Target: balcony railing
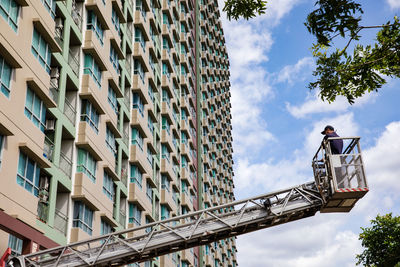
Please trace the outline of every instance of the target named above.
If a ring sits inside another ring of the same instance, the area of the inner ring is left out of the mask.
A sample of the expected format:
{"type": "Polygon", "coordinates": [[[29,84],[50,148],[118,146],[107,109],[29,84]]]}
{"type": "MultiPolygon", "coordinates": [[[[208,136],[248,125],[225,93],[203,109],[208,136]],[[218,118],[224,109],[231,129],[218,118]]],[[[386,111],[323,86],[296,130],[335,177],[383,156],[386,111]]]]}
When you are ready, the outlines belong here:
{"type": "Polygon", "coordinates": [[[71,178],[72,170],[72,160],[67,157],[66,155],[61,152],[60,153],[60,157],[59,168],[70,178],[71,178]]]}
{"type": "Polygon", "coordinates": [[[125,211],[120,210],[119,218],[119,222],[121,226],[122,225],[125,229],[126,217],[125,211]]]}
{"type": "Polygon", "coordinates": [[[38,219],[43,222],[46,223],[48,219],[48,206],[47,204],[42,202],[38,202],[37,215],[37,219],[38,219]]]}
{"type": "Polygon", "coordinates": [[[57,83],[56,85],[57,80],[55,81],[54,82],[52,78],[50,81],[50,85],[49,92],[51,99],[55,101],[56,103],[57,105],[58,103],[59,89],[57,83]]]}
{"type": "Polygon", "coordinates": [[[124,130],[123,134],[123,138],[122,139],[124,144],[128,147],[129,147],[129,135],[128,130],[124,130]]]}
{"type": "Polygon", "coordinates": [[[80,68],[79,59],[79,54],[77,55],[73,55],[72,51],[70,49],[69,51],[68,64],[69,64],[72,70],[75,74],[75,75],[79,76],[79,66],[80,68]]]}
{"type": "Polygon", "coordinates": [[[64,114],[71,122],[75,127],[76,112],[75,108],[65,97],[64,114]]]}
{"type": "Polygon", "coordinates": [[[55,34],[56,34],[55,39],[58,44],[62,49],[63,45],[63,28],[61,24],[61,27],[56,27],[55,34]]]}
{"type": "Polygon", "coordinates": [[[57,208],[55,211],[54,224],[54,228],[56,229],[66,236],[67,232],[68,218],[68,216],[64,214],[60,211],[57,208]]]}
{"type": "Polygon", "coordinates": [[[52,162],[53,161],[54,143],[46,136],[45,136],[43,152],[43,156],[48,159],[48,160],[52,162]]]}
{"type": "Polygon", "coordinates": [[[71,12],[72,19],[73,19],[75,23],[78,27],[81,32],[82,28],[82,18],[78,10],[73,8],[71,12]]]}
{"type": "Polygon", "coordinates": [[[124,185],[127,186],[128,174],[127,170],[126,168],[122,168],[121,171],[121,180],[124,185]]]}

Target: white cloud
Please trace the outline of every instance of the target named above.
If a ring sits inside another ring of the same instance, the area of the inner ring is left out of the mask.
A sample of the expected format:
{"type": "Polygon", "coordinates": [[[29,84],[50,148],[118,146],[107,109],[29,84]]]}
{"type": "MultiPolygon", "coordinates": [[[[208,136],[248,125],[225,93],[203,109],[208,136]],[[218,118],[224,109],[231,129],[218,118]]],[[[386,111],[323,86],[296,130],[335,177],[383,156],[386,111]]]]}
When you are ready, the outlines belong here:
{"type": "Polygon", "coordinates": [[[332,113],[336,113],[343,112],[348,110],[352,107],[360,107],[375,100],[377,94],[373,93],[370,93],[360,98],[356,99],[356,104],[350,105],[345,97],[339,96],[337,98],[333,103],[328,103],[327,101],[323,101],[319,98],[318,93],[313,94],[307,97],[305,102],[300,105],[296,106],[286,102],[286,108],[290,114],[296,118],[303,118],[309,115],[319,113],[325,113],[329,112],[332,113]]]}
{"type": "Polygon", "coordinates": [[[395,9],[400,8],[400,0],[387,0],[387,2],[389,5],[391,9],[395,9]]]}
{"type": "Polygon", "coordinates": [[[357,235],[350,231],[338,231],[338,228],[345,223],[339,216],[331,216],[324,214],[279,226],[238,237],[237,243],[239,248],[238,261],[240,266],[248,267],[269,266],[273,267],[288,266],[304,267],[321,266],[333,267],[340,266],[355,266],[355,254],[360,252],[360,246],[357,235]]]}
{"type": "Polygon", "coordinates": [[[312,58],[310,57],[305,57],[301,59],[295,64],[293,65],[288,65],[282,68],[282,70],[278,73],[277,78],[277,82],[286,82],[293,86],[294,82],[295,81],[303,81],[305,80],[307,76],[311,74],[311,70],[314,66],[314,62],[312,58]]]}

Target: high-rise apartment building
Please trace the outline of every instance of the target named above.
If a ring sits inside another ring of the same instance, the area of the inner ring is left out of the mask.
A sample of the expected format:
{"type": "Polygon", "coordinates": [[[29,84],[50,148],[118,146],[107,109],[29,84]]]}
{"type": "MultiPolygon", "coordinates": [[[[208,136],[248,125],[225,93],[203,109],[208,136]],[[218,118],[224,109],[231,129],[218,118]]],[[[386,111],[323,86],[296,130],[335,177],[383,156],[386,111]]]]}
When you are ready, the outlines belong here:
{"type": "MultiPolygon", "coordinates": [[[[232,148],[228,58],[216,0],[209,1],[183,0],[2,0],[0,6],[0,254],[10,246],[13,254],[23,254],[92,237],[205,208],[233,200],[232,148]]],[[[169,254],[136,266],[237,266],[235,240],[228,239],[205,246],[169,254]]]]}

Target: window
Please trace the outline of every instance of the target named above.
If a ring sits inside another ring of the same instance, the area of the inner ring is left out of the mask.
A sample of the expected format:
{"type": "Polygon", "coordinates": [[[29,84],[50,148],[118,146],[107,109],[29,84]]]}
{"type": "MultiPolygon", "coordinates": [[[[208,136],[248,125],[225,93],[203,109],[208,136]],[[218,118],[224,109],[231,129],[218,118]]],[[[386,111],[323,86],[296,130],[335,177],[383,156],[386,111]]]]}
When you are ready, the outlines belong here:
{"type": "Polygon", "coordinates": [[[51,56],[51,52],[50,48],[48,44],[36,29],[35,27],[33,31],[33,36],[31,50],[34,56],[38,59],[40,64],[45,68],[46,72],[50,74],[51,56]]]}
{"type": "Polygon", "coordinates": [[[170,49],[170,46],[167,38],[165,37],[163,37],[163,49],[166,49],[169,53],[170,49]]]}
{"type": "Polygon", "coordinates": [[[129,204],[129,223],[133,223],[138,226],[142,225],[141,224],[141,218],[142,212],[138,207],[137,205],[130,203],[129,204]]]}
{"type": "Polygon", "coordinates": [[[144,81],[144,70],[142,65],[140,61],[138,60],[134,60],[134,73],[135,75],[139,75],[141,80],[144,81]]]}
{"type": "Polygon", "coordinates": [[[154,101],[154,91],[151,85],[149,83],[148,90],[148,94],[150,98],[152,101],[153,103],[154,101]]]}
{"type": "Polygon", "coordinates": [[[133,145],[137,145],[143,152],[143,138],[139,130],[135,128],[132,128],[132,137],[131,144],[133,145]]]}
{"type": "Polygon", "coordinates": [[[56,2],[56,0],[41,0],[41,1],[47,10],[50,14],[53,19],[55,18],[56,2]]]}
{"type": "Polygon", "coordinates": [[[104,31],[99,19],[96,15],[91,9],[89,12],[88,10],[87,25],[87,29],[90,30],[94,31],[97,37],[102,46],[103,44],[103,33],[104,31]]]}
{"type": "Polygon", "coordinates": [[[143,174],[142,173],[136,165],[131,165],[131,170],[130,174],[131,174],[130,178],[130,182],[132,183],[136,183],[141,189],[142,187],[143,174]]]}
{"type": "Polygon", "coordinates": [[[46,119],[45,120],[46,114],[46,108],[42,100],[28,87],[27,90],[25,109],[24,113],[41,131],[44,132],[46,119]]]}
{"type": "Polygon", "coordinates": [[[137,27],[134,28],[135,36],[135,42],[139,42],[144,52],[145,52],[145,40],[141,29],[137,27]]]}
{"type": "Polygon", "coordinates": [[[73,227],[81,228],[84,231],[90,235],[92,235],[92,231],[93,213],[94,213],[90,208],[80,201],[76,201],[74,204],[73,225],[73,227]]]}
{"type": "Polygon", "coordinates": [[[101,71],[99,66],[96,62],[92,55],[88,54],[85,54],[84,61],[84,74],[89,74],[95,81],[99,88],[101,88],[101,75],[102,77],[101,71]]]}
{"type": "Polygon", "coordinates": [[[17,177],[17,184],[21,185],[23,187],[28,191],[32,193],[36,196],[38,196],[39,188],[40,168],[35,161],[27,157],[24,153],[20,152],[19,159],[17,177]]]}
{"type": "Polygon", "coordinates": [[[162,129],[165,130],[166,130],[167,134],[170,135],[170,125],[167,119],[167,118],[168,117],[162,116],[162,129]]]}
{"type": "Polygon", "coordinates": [[[146,183],[146,194],[152,204],[153,197],[152,194],[152,188],[150,184],[148,183],[146,183]]]}
{"type": "Polygon", "coordinates": [[[103,220],[101,220],[101,230],[100,235],[103,235],[108,234],[112,232],[113,232],[113,230],[112,226],[103,220]]]}
{"type": "Polygon", "coordinates": [[[115,159],[117,155],[116,143],[115,139],[115,135],[113,133],[108,126],[107,128],[106,126],[106,141],[105,139],[106,145],[114,155],[115,159]]]}
{"type": "Polygon", "coordinates": [[[162,66],[162,74],[167,76],[169,78],[170,75],[168,65],[165,63],[163,63],[162,66]]]}
{"type": "Polygon", "coordinates": [[[23,240],[11,234],[9,234],[8,247],[11,248],[11,255],[16,256],[18,256],[22,254],[23,242],[23,240]]]}
{"type": "Polygon", "coordinates": [[[118,74],[119,72],[119,62],[118,55],[116,51],[113,47],[114,46],[110,45],[110,62],[112,63],[113,67],[117,72],[118,74]]]}
{"type": "Polygon", "coordinates": [[[109,85],[108,92],[108,102],[111,106],[115,113],[118,115],[118,106],[116,93],[109,85]]]}
{"type": "Polygon", "coordinates": [[[164,189],[169,192],[170,190],[170,182],[167,176],[166,175],[162,175],[161,178],[161,188],[164,189]]]}
{"type": "Polygon", "coordinates": [[[162,158],[165,158],[169,163],[170,159],[170,154],[166,145],[164,144],[161,145],[162,158]]]}
{"type": "Polygon", "coordinates": [[[114,185],[113,181],[108,174],[109,173],[104,172],[103,183],[103,192],[110,200],[114,200],[113,199],[115,193],[114,189],[114,185]]]}
{"type": "Polygon", "coordinates": [[[92,104],[89,100],[82,100],[81,117],[81,121],[86,121],[93,129],[96,133],[98,133],[99,115],[98,113],[92,104]]]}
{"type": "Polygon", "coordinates": [[[152,167],[153,163],[153,155],[150,149],[147,147],[147,159],[148,161],[151,165],[152,167]]]}
{"type": "Polygon", "coordinates": [[[19,12],[19,6],[15,0],[4,0],[0,1],[0,14],[6,21],[11,27],[16,33],[18,27],[17,23],[19,12]]]}
{"type": "Polygon", "coordinates": [[[79,147],[78,152],[77,172],[81,172],[85,174],[86,174],[94,183],[96,179],[95,175],[96,169],[96,162],[92,155],[87,151],[79,147]]]}
{"type": "Polygon", "coordinates": [[[161,220],[164,220],[169,218],[170,216],[170,212],[167,207],[166,205],[161,205],[161,220]]]}
{"type": "Polygon", "coordinates": [[[139,94],[140,93],[133,93],[133,104],[132,108],[134,109],[138,109],[140,114],[141,114],[143,118],[144,116],[144,105],[142,100],[139,94]]]}
{"type": "MultiPolygon", "coordinates": [[[[146,227],[145,230],[146,233],[148,233],[152,231],[153,227],[151,225],[150,227],[146,227]]],[[[145,222],[146,224],[150,224],[152,221],[147,217],[145,217],[145,222]]]]}
{"type": "Polygon", "coordinates": [[[120,23],[119,18],[117,14],[117,13],[113,7],[112,12],[112,18],[111,16],[112,22],[115,28],[119,35],[121,34],[120,29],[120,23]]]}
{"type": "Polygon", "coordinates": [[[9,97],[10,93],[10,87],[11,81],[12,69],[10,65],[8,64],[7,63],[1,55],[0,57],[0,91],[7,97],[9,97]]]}

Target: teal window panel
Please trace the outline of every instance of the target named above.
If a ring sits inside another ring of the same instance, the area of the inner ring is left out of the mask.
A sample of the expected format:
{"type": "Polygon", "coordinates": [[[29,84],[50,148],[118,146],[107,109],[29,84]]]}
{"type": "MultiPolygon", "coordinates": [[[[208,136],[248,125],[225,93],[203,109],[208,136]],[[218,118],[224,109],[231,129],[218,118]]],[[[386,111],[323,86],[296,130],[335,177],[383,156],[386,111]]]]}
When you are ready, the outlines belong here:
{"type": "Polygon", "coordinates": [[[90,10],[89,10],[87,14],[87,28],[88,30],[92,30],[96,35],[96,36],[102,46],[104,44],[103,39],[104,35],[104,31],[103,27],[100,22],[99,18],[97,16],[94,11],[90,10]]]}
{"type": "Polygon", "coordinates": [[[85,54],[84,61],[84,70],[83,68],[84,74],[89,74],[94,80],[100,89],[101,87],[101,82],[102,74],[100,68],[98,64],[94,58],[91,54],[85,54]]]}
{"type": "Polygon", "coordinates": [[[142,188],[143,176],[143,175],[140,169],[135,165],[131,164],[130,167],[130,182],[133,183],[137,184],[140,188],[142,188]]]}
{"type": "Polygon", "coordinates": [[[18,184],[23,187],[28,191],[38,197],[39,191],[40,168],[36,162],[27,156],[22,152],[20,152],[19,157],[18,167],[17,174],[17,184],[18,184]]]}
{"type": "Polygon", "coordinates": [[[132,223],[140,227],[141,223],[142,212],[136,204],[130,203],[129,204],[129,217],[128,219],[129,223],[132,223]]]}
{"type": "Polygon", "coordinates": [[[110,176],[109,177],[108,173],[104,172],[103,183],[103,193],[111,200],[115,199],[114,198],[115,192],[114,183],[110,176]]]}
{"type": "Polygon", "coordinates": [[[86,121],[96,133],[98,133],[99,115],[99,114],[93,105],[89,100],[84,99],[83,101],[82,99],[81,113],[80,120],[82,121],[86,121]]]}
{"type": "Polygon", "coordinates": [[[38,60],[39,62],[46,71],[46,72],[50,74],[51,56],[51,50],[49,45],[45,40],[41,34],[34,27],[33,34],[31,50],[33,54],[38,60]]]}
{"type": "Polygon", "coordinates": [[[11,82],[12,74],[12,70],[13,70],[10,65],[6,62],[2,56],[0,54],[0,91],[8,98],[10,95],[11,82]]]}
{"type": "Polygon", "coordinates": [[[0,14],[6,21],[15,32],[17,31],[18,27],[18,20],[20,7],[16,1],[14,0],[1,0],[0,3],[0,14]]]}
{"type": "Polygon", "coordinates": [[[79,228],[90,235],[92,235],[92,231],[93,219],[94,212],[86,205],[80,201],[75,201],[74,205],[73,222],[73,227],[79,228]]]}
{"type": "Polygon", "coordinates": [[[43,133],[45,129],[46,117],[46,110],[47,110],[42,100],[38,97],[36,93],[34,92],[28,87],[27,90],[25,106],[24,112],[27,118],[31,120],[34,124],[36,126],[37,126],[43,133]]]}
{"type": "Polygon", "coordinates": [[[92,155],[86,150],[85,149],[79,148],[78,150],[78,154],[77,171],[86,174],[94,183],[96,179],[96,161],[92,155]]]}

